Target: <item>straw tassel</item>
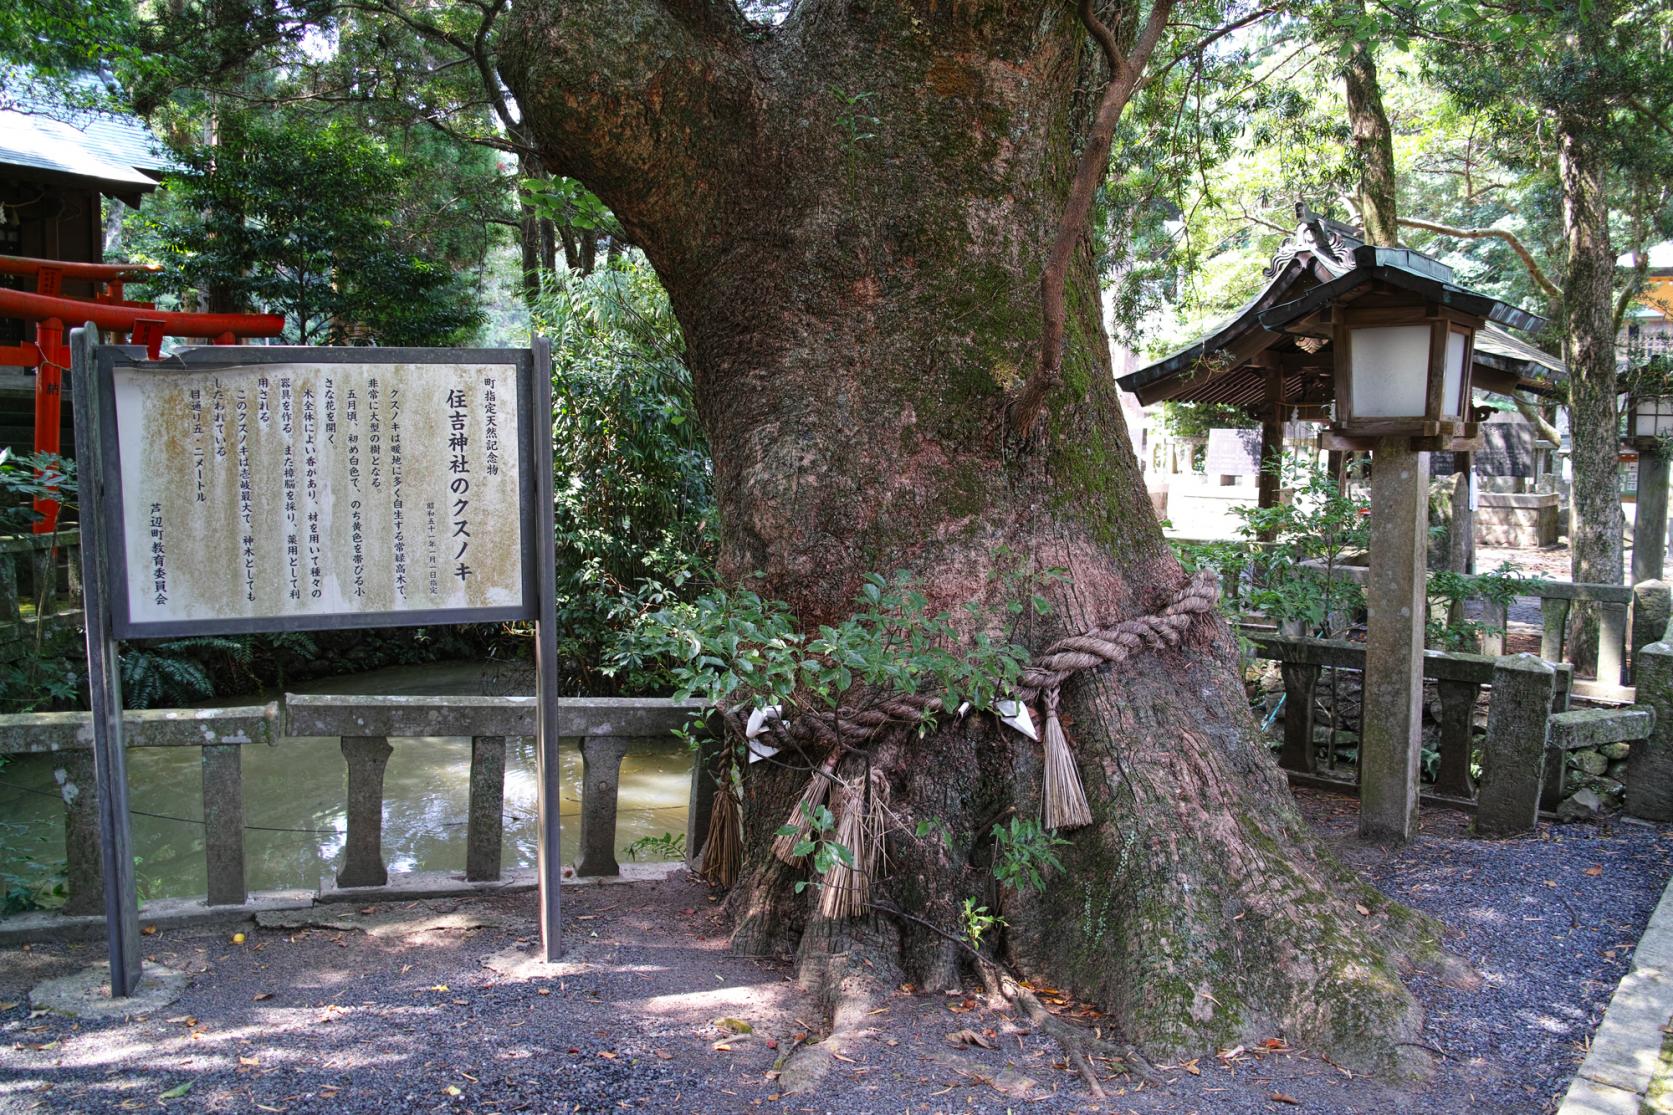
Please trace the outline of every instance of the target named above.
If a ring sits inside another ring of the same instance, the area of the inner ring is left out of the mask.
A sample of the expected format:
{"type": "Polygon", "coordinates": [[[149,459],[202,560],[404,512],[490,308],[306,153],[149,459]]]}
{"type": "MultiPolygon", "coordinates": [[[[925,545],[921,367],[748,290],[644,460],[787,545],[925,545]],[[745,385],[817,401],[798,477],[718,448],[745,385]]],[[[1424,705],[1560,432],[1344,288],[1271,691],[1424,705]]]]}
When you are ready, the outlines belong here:
{"type": "Polygon", "coordinates": [[[721,887],[730,887],[737,879],[742,853],[741,811],[734,784],[735,767],[729,766],[717,780],[718,785],[709,821],[709,835],[702,854],[699,873],[712,884],[721,887]]]}
{"type": "Polygon", "coordinates": [[[821,916],[834,919],[858,917],[869,911],[871,884],[881,859],[883,838],[883,808],[887,791],[887,783],[880,771],[873,770],[869,782],[862,779],[858,786],[840,782],[832,792],[833,804],[840,810],[833,840],[851,852],[851,863],[839,860],[824,876],[818,909],[821,916]]]}
{"type": "Polygon", "coordinates": [[[826,802],[834,776],[835,767],[840,753],[839,749],[834,751],[815,772],[800,798],[793,808],[783,828],[794,828],[793,834],[781,831],[775,838],[772,845],[773,854],[787,865],[798,866],[806,857],[795,853],[796,846],[809,838],[811,831],[811,815],[826,802]]]}
{"type": "Polygon", "coordinates": [[[1047,829],[1070,829],[1092,825],[1093,819],[1075,762],[1058,717],[1059,689],[1053,686],[1043,693],[1045,720],[1043,731],[1044,765],[1044,824],[1047,829]]]}

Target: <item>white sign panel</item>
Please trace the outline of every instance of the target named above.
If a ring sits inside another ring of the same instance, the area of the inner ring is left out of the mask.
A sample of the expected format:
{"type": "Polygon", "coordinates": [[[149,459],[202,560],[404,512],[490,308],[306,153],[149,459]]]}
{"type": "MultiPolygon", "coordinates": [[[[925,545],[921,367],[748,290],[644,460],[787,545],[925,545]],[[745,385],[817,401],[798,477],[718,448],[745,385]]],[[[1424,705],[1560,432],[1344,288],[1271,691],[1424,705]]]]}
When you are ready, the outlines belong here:
{"type": "Polygon", "coordinates": [[[341,615],[428,613],[519,608],[525,604],[519,439],[521,401],[517,365],[485,363],[343,363],[265,363],[198,371],[160,371],[118,366],[113,374],[129,624],[260,621],[341,615]]]}

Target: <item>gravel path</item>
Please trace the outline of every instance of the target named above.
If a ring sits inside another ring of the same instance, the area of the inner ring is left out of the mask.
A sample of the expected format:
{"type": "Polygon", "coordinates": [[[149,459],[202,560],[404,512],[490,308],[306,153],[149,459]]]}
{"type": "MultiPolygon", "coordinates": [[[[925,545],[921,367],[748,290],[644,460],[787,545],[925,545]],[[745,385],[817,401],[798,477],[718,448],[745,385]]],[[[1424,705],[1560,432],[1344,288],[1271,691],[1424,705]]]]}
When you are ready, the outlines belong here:
{"type": "Polygon", "coordinates": [[[1671,869],[1673,832],[1640,826],[1543,828],[1535,839],[1490,843],[1468,840],[1457,814],[1430,813],[1422,838],[1396,854],[1361,847],[1353,840],[1354,804],[1331,794],[1302,792],[1302,806],[1328,841],[1384,891],[1441,918],[1457,932],[1451,943],[1485,978],[1475,993],[1420,981],[1415,987],[1430,1012],[1426,1040],[1444,1054],[1436,1078],[1415,1090],[1344,1074],[1314,1054],[1282,1047],[1223,1059],[1206,1056],[1165,1090],[1122,1088],[1118,1079],[1101,1105],[1056,1061],[1056,1047],[964,996],[896,994],[814,1097],[781,1097],[768,1070],[816,1017],[780,964],[729,957],[720,913],[709,890],[691,881],[565,890],[568,957],[556,971],[528,967],[534,896],[319,910],[333,925],[253,929],[241,945],[224,932],[162,932],[144,941],[149,957],[192,975],[186,995],[165,1011],[121,1024],[29,1016],[27,989],[100,957],[103,946],[46,945],[0,952],[0,1112],[98,1112],[162,1108],[195,1112],[787,1111],[820,1112],[1097,1111],[1159,1113],[1377,1112],[1536,1112],[1550,1110],[1573,1071],[1671,869]],[[999,1047],[954,1049],[944,1035],[969,1028],[999,1047]],[[724,1019],[746,1020],[753,1032],[734,1035],[724,1019]]]}

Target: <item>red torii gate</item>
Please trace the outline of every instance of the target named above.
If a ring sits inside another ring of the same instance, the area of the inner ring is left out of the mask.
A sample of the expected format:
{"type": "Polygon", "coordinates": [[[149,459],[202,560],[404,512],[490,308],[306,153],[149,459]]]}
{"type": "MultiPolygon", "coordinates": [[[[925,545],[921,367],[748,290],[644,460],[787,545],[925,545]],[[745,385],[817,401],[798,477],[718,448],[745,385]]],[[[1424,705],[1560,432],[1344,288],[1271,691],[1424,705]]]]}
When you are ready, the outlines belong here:
{"type": "MultiPolygon", "coordinates": [[[[125,280],[143,278],[160,270],[151,264],[97,264],[0,255],[0,273],[36,278],[36,291],[28,292],[0,288],[0,316],[35,322],[35,341],[0,348],[0,364],[36,368],[35,453],[60,454],[62,372],[69,366],[67,328],[87,323],[146,347],[155,360],[163,336],[206,338],[212,344],[237,344],[241,338],[280,336],[285,322],[281,315],[191,313],[154,310],[153,303],[125,301],[123,294],[125,280]],[[62,296],[62,281],[67,278],[91,281],[96,289],[93,301],[62,296]]],[[[33,529],[37,534],[55,531],[60,506],[54,499],[38,498],[34,509],[42,516],[33,529]]]]}

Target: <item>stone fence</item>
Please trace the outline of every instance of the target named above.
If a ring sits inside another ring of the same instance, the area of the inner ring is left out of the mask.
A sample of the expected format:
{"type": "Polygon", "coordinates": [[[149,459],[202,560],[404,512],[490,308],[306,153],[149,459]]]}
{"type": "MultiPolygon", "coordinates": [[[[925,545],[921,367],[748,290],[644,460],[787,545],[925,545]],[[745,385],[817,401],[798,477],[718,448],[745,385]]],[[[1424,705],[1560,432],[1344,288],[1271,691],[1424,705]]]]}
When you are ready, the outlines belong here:
{"type": "MultiPolygon", "coordinates": [[[[1523,595],[1538,600],[1541,614],[1541,657],[1553,663],[1574,662],[1574,649],[1567,641],[1568,616],[1576,602],[1597,604],[1596,680],[1574,679],[1574,694],[1587,699],[1619,704],[1632,704],[1629,668],[1632,650],[1660,639],[1667,625],[1673,590],[1663,581],[1646,581],[1632,588],[1624,586],[1544,580],[1533,585],[1523,595]]],[[[1503,632],[1506,621],[1506,608],[1491,601],[1482,600],[1482,623],[1503,632]]],[[[1365,566],[1334,566],[1334,575],[1363,584],[1369,575],[1365,566]]],[[[1502,633],[1484,636],[1482,651],[1489,656],[1501,655],[1505,646],[1502,633]]],[[[1322,571],[1322,562],[1305,563],[1322,571]]]]}
{"type": "MultiPolygon", "coordinates": [[[[383,776],[392,748],[404,737],[471,736],[465,884],[500,880],[506,739],[534,735],[535,707],[533,697],[389,697],[288,695],[283,702],[251,707],[137,711],[123,715],[126,746],[200,748],[208,906],[237,907],[250,900],[245,876],[242,750],[255,744],[283,746],[287,737],[339,736],[346,765],[346,848],[337,888],[382,887],[391,882],[382,854],[383,776]]],[[[643,698],[561,699],[558,729],[561,738],[579,738],[583,765],[580,856],[574,870],[578,876],[611,876],[621,873],[614,854],[620,760],[635,740],[664,737],[687,724],[699,703],[643,698]]],[[[0,755],[52,753],[61,761],[54,772],[64,803],[68,890],[64,914],[91,915],[102,911],[102,870],[90,716],[86,713],[0,715],[0,755]]],[[[713,780],[701,775],[705,763],[694,763],[686,848],[693,857],[701,848],[712,803],[713,780]]]]}
{"type": "MultiPolygon", "coordinates": [[[[1569,711],[1568,704],[1577,689],[1571,664],[1549,662],[1533,654],[1498,656],[1426,651],[1423,676],[1434,683],[1439,706],[1437,725],[1439,762],[1429,801],[1474,809],[1478,834],[1498,836],[1531,832],[1541,809],[1554,810],[1564,790],[1569,753],[1621,744],[1628,748],[1625,806],[1630,814],[1653,820],[1673,820],[1673,642],[1654,642],[1638,650],[1638,705],[1569,711]],[[1485,690],[1489,699],[1484,736],[1480,740],[1480,786],[1472,776],[1478,704],[1485,690]]],[[[1318,682],[1323,668],[1364,671],[1365,644],[1247,632],[1257,656],[1278,662],[1284,690],[1284,730],[1279,762],[1298,784],[1342,785],[1318,770],[1314,720],[1318,682]]]]}
{"type": "Polygon", "coordinates": [[[13,662],[31,648],[39,625],[80,626],[82,601],[80,578],[79,531],[69,530],[55,534],[0,537],[0,661],[13,662]]]}

